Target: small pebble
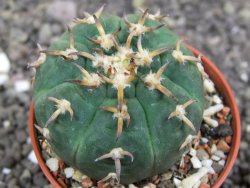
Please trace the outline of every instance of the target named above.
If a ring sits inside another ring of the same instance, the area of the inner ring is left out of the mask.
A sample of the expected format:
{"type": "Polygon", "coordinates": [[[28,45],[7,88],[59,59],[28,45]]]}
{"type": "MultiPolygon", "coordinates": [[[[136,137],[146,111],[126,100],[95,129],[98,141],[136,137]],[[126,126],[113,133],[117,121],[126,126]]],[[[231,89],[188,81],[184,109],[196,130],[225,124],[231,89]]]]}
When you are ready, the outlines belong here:
{"type": "Polygon", "coordinates": [[[77,181],[79,182],[83,181],[81,180],[86,177],[86,176],[81,173],[80,171],[76,170],[75,169],[74,175],[73,173],[72,179],[77,181]]]}
{"type": "Polygon", "coordinates": [[[224,166],[220,165],[218,162],[214,162],[212,166],[212,167],[216,173],[219,173],[223,170],[224,166]]]}
{"type": "Polygon", "coordinates": [[[11,169],[7,168],[4,167],[2,170],[2,174],[3,174],[7,175],[11,173],[11,169]]]}
{"type": "Polygon", "coordinates": [[[49,24],[46,24],[42,25],[39,31],[39,33],[38,40],[40,44],[46,44],[50,42],[46,39],[53,37],[52,36],[51,26],[49,24]]]}
{"type": "Polygon", "coordinates": [[[27,185],[30,181],[31,179],[31,174],[29,170],[25,169],[21,175],[20,177],[20,181],[23,186],[27,185]]]}
{"type": "Polygon", "coordinates": [[[235,6],[231,3],[233,2],[228,1],[226,3],[225,1],[224,7],[223,7],[225,12],[228,14],[230,14],[230,15],[235,13],[235,6]]]}
{"type": "Polygon", "coordinates": [[[214,144],[212,144],[211,151],[211,153],[215,153],[217,150],[217,146],[214,144]]]}
{"type": "Polygon", "coordinates": [[[81,184],[83,187],[84,188],[88,188],[92,186],[93,186],[93,181],[88,177],[84,177],[86,178],[82,179],[81,184]]]}
{"type": "Polygon", "coordinates": [[[201,141],[205,144],[209,142],[208,138],[204,137],[203,138],[202,136],[201,141]]]}
{"type": "Polygon", "coordinates": [[[202,161],[202,160],[209,159],[209,154],[203,149],[198,149],[197,152],[196,156],[202,161]]]}
{"type": "Polygon", "coordinates": [[[215,104],[222,104],[222,101],[218,95],[213,95],[212,99],[215,104]]]}
{"type": "Polygon", "coordinates": [[[218,105],[211,106],[205,110],[204,111],[203,116],[211,116],[222,110],[224,107],[224,105],[222,104],[216,104],[218,105]]]}
{"type": "Polygon", "coordinates": [[[5,53],[1,52],[0,53],[0,74],[8,74],[10,69],[10,63],[9,59],[5,53]]]}
{"type": "Polygon", "coordinates": [[[68,187],[65,182],[65,179],[61,177],[60,176],[57,180],[57,181],[61,186],[61,188],[67,188],[68,187]]]}
{"type": "Polygon", "coordinates": [[[77,9],[75,2],[69,1],[55,1],[51,3],[50,3],[48,8],[47,10],[47,14],[54,19],[63,23],[67,23],[71,21],[75,16],[76,18],[76,7],[77,9]]]}
{"type": "Polygon", "coordinates": [[[226,139],[225,140],[227,144],[231,144],[232,140],[232,136],[228,136],[224,138],[226,139]]]}
{"type": "Polygon", "coordinates": [[[10,127],[10,121],[9,120],[5,120],[4,122],[3,120],[3,127],[6,128],[10,127]]]}
{"type": "Polygon", "coordinates": [[[214,152],[214,156],[215,155],[221,158],[225,158],[226,156],[222,150],[218,150],[214,152]]]}
{"type": "Polygon", "coordinates": [[[174,176],[173,181],[176,187],[179,187],[181,183],[181,180],[177,178],[176,179],[174,176]]]}
{"type": "Polygon", "coordinates": [[[56,172],[59,168],[58,159],[56,158],[49,158],[46,162],[46,164],[48,167],[52,172],[56,172]]]}
{"type": "Polygon", "coordinates": [[[224,152],[229,152],[230,151],[230,147],[227,143],[226,141],[222,140],[220,140],[217,145],[217,147],[218,149],[223,151],[224,152]]]}
{"type": "Polygon", "coordinates": [[[220,157],[216,155],[212,155],[211,159],[215,161],[219,161],[221,158],[220,157]]]}
{"type": "Polygon", "coordinates": [[[206,92],[210,93],[214,93],[215,91],[214,83],[209,79],[204,79],[204,83],[203,81],[204,87],[206,92]]]}
{"type": "Polygon", "coordinates": [[[201,161],[196,157],[195,156],[191,158],[191,162],[193,166],[194,169],[198,169],[202,167],[201,161]]]}
{"type": "Polygon", "coordinates": [[[213,162],[211,159],[206,159],[208,160],[203,160],[202,163],[203,166],[208,168],[212,166],[213,162]]]}
{"type": "Polygon", "coordinates": [[[211,174],[215,174],[216,173],[212,166],[210,167],[208,167],[208,173],[211,174]]]}
{"type": "Polygon", "coordinates": [[[31,138],[29,137],[27,138],[26,139],[26,143],[29,144],[31,143],[31,138]]]}
{"type": "Polygon", "coordinates": [[[74,174],[74,169],[70,167],[67,168],[66,169],[65,167],[64,172],[66,176],[66,178],[71,178],[74,174]]]}
{"type": "Polygon", "coordinates": [[[14,87],[15,91],[18,93],[24,92],[29,90],[30,88],[30,81],[26,80],[17,80],[16,82],[15,80],[14,87]]]}
{"type": "Polygon", "coordinates": [[[211,118],[206,116],[204,116],[203,119],[207,124],[213,128],[218,127],[219,124],[217,120],[211,118]]]}
{"type": "Polygon", "coordinates": [[[226,116],[230,113],[230,108],[228,107],[224,107],[222,110],[223,115],[226,116]]]}
{"type": "Polygon", "coordinates": [[[220,164],[221,166],[225,166],[225,160],[221,160],[217,163],[220,164]]]}
{"type": "Polygon", "coordinates": [[[232,127],[230,125],[226,124],[225,125],[216,127],[213,129],[214,133],[213,138],[220,138],[228,136],[231,136],[233,133],[232,127]]]}
{"type": "Polygon", "coordinates": [[[178,186],[182,186],[184,188],[191,188],[195,186],[200,183],[200,179],[208,173],[208,169],[205,167],[203,167],[199,169],[198,172],[195,173],[182,180],[180,185],[178,186]]]}
{"type": "Polygon", "coordinates": [[[191,148],[189,154],[194,157],[195,156],[196,156],[197,151],[195,149],[191,148]]]}
{"type": "Polygon", "coordinates": [[[9,79],[9,76],[6,74],[1,74],[0,72],[0,86],[5,84],[9,79]]]}
{"type": "Polygon", "coordinates": [[[33,150],[29,153],[28,158],[32,163],[37,164],[38,164],[38,162],[34,152],[34,150],[33,150]]]}
{"type": "Polygon", "coordinates": [[[161,175],[161,180],[164,181],[171,179],[173,175],[172,171],[170,171],[161,175]]]}
{"type": "Polygon", "coordinates": [[[243,82],[247,83],[249,80],[249,74],[248,76],[247,72],[244,72],[240,74],[240,78],[243,82]]]}

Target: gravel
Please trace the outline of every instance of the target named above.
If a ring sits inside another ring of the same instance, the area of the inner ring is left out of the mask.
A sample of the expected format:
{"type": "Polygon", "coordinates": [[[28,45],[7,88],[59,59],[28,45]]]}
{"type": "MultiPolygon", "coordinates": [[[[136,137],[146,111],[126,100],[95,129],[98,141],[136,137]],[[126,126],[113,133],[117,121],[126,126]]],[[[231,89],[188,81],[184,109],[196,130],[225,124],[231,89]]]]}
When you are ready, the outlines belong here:
{"type": "MultiPolygon", "coordinates": [[[[46,188],[50,187],[49,183],[44,176],[37,164],[30,161],[28,157],[32,149],[28,140],[28,116],[30,97],[26,81],[25,87],[20,93],[15,90],[15,85],[17,81],[30,79],[33,72],[27,69],[27,63],[34,61],[38,56],[36,45],[38,41],[42,46],[47,47],[50,42],[54,40],[65,30],[66,26],[73,17],[77,16],[83,17],[83,9],[91,13],[101,6],[102,2],[96,0],[90,1],[85,0],[65,1],[41,1],[23,0],[21,1],[1,1],[0,12],[0,54],[5,54],[10,62],[10,70],[4,72],[4,84],[0,84],[0,187],[14,188],[23,187],[27,188],[31,187],[46,188]],[[11,169],[10,174],[2,174],[4,168],[11,169]]],[[[250,5],[249,0],[222,0],[218,1],[214,0],[210,1],[200,0],[157,0],[153,1],[137,0],[117,0],[115,3],[110,0],[104,0],[107,3],[105,11],[117,14],[122,15],[124,11],[127,13],[137,11],[136,6],[148,7],[155,13],[159,7],[162,13],[171,16],[166,22],[171,28],[182,36],[188,39],[188,42],[212,59],[221,70],[235,92],[237,101],[239,105],[242,121],[242,142],[238,158],[229,178],[224,183],[223,188],[232,187],[245,188],[250,186],[250,163],[249,159],[250,155],[250,138],[248,134],[250,131],[250,62],[250,43],[246,41],[250,38],[250,5]]],[[[220,136],[217,129],[216,136],[220,136]]]]}

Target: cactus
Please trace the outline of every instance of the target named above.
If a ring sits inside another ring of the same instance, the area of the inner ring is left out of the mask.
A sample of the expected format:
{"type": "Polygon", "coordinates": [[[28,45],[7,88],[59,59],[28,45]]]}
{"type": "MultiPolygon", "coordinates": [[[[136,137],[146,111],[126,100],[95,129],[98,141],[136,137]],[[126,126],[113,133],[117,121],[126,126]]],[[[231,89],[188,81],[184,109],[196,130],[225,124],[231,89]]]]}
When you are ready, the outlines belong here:
{"type": "Polygon", "coordinates": [[[68,29],[58,40],[52,44],[48,50],[43,50],[40,46],[40,56],[36,62],[29,66],[36,69],[33,97],[35,104],[35,114],[38,130],[43,133],[58,156],[68,164],[94,179],[103,181],[112,178],[122,183],[127,184],[164,172],[180,159],[185,149],[183,144],[188,136],[197,134],[201,124],[204,105],[204,99],[202,75],[197,66],[200,59],[192,56],[191,52],[183,45],[177,35],[169,30],[165,25],[160,22],[164,16],[148,14],[148,9],[141,14],[132,14],[122,18],[111,15],[101,15],[103,6],[93,16],[85,12],[86,18],[76,18],[74,26],[68,29]]]}

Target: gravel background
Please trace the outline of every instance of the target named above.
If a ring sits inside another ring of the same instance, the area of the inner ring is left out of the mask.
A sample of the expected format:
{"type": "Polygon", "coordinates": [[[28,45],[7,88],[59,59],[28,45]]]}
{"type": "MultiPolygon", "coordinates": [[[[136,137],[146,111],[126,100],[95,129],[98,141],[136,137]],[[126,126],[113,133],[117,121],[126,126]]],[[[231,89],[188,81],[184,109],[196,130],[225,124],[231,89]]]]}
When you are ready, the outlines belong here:
{"type": "Polygon", "coordinates": [[[34,61],[37,57],[36,43],[39,42],[42,46],[46,47],[62,33],[71,19],[76,16],[82,16],[82,11],[85,10],[92,12],[98,8],[104,3],[107,3],[106,12],[110,12],[114,14],[122,15],[124,10],[128,13],[135,11],[137,6],[149,7],[153,13],[160,7],[163,14],[170,15],[168,22],[174,31],[187,38],[189,43],[203,52],[214,61],[224,74],[235,92],[240,109],[242,120],[242,137],[241,148],[238,159],[230,176],[222,187],[250,187],[250,150],[249,146],[250,142],[250,136],[246,137],[250,132],[250,83],[249,79],[250,73],[250,42],[248,42],[250,35],[250,0],[177,0],[157,0],[153,1],[137,0],[119,0],[113,1],[109,0],[101,1],[96,0],[61,1],[15,0],[0,0],[0,52],[5,53],[8,57],[11,63],[11,68],[8,74],[9,78],[7,82],[0,86],[0,187],[18,188],[19,187],[50,187],[38,166],[28,158],[31,151],[31,147],[28,132],[28,112],[30,97],[30,93],[27,89],[26,83],[31,78],[32,72],[27,69],[27,63],[34,61]]]}

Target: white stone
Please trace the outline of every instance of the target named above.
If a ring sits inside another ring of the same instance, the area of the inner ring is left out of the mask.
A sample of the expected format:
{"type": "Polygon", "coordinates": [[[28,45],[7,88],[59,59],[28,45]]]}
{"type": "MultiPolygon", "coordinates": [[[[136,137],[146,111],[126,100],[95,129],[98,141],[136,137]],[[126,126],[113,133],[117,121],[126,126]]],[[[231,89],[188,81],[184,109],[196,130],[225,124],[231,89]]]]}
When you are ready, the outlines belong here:
{"type": "Polygon", "coordinates": [[[10,121],[9,120],[5,120],[4,122],[3,120],[3,127],[6,128],[10,127],[10,121]]]}
{"type": "Polygon", "coordinates": [[[246,127],[246,132],[250,133],[250,124],[247,124],[246,127]]]}
{"type": "Polygon", "coordinates": [[[214,93],[215,91],[214,83],[209,79],[204,79],[204,83],[203,81],[205,91],[209,93],[214,93]]]}
{"type": "Polygon", "coordinates": [[[196,156],[197,151],[195,149],[191,148],[189,153],[192,157],[196,156]]]}
{"type": "Polygon", "coordinates": [[[74,174],[74,169],[70,167],[67,168],[66,169],[65,167],[64,172],[66,176],[66,178],[71,178],[74,174]]]}
{"type": "Polygon", "coordinates": [[[4,85],[9,79],[9,76],[6,74],[4,74],[0,73],[0,85],[4,85]]]}
{"type": "Polygon", "coordinates": [[[204,116],[203,119],[206,123],[208,125],[213,128],[217,127],[219,125],[218,121],[213,119],[209,117],[204,116]]]}
{"type": "Polygon", "coordinates": [[[246,72],[242,72],[244,73],[241,73],[240,78],[243,82],[247,83],[249,81],[249,77],[247,73],[246,72]]]}
{"type": "Polygon", "coordinates": [[[176,187],[179,187],[181,183],[181,180],[177,178],[176,179],[174,176],[173,181],[176,187]]]}
{"type": "Polygon", "coordinates": [[[214,144],[212,144],[211,151],[211,153],[215,153],[217,150],[217,146],[214,144]]]}
{"type": "Polygon", "coordinates": [[[57,158],[48,158],[50,159],[46,160],[46,164],[48,167],[52,172],[56,172],[59,168],[59,162],[57,158]]]}
{"type": "Polygon", "coordinates": [[[202,167],[202,164],[200,160],[195,156],[191,158],[191,162],[193,166],[193,168],[198,169],[202,167]]]}
{"type": "Polygon", "coordinates": [[[203,116],[211,116],[216,114],[216,113],[221,111],[224,107],[224,105],[222,104],[216,104],[218,105],[211,106],[208,108],[204,110],[203,116]]]}
{"type": "Polygon", "coordinates": [[[201,141],[206,144],[207,143],[210,141],[205,137],[203,137],[202,136],[201,141]]]}
{"type": "Polygon", "coordinates": [[[63,23],[67,23],[71,21],[72,19],[76,17],[76,3],[72,1],[55,1],[50,3],[47,9],[47,14],[54,19],[63,23]]]}
{"type": "Polygon", "coordinates": [[[2,170],[2,174],[3,174],[7,175],[11,173],[11,169],[4,167],[2,170]]]}
{"type": "Polygon", "coordinates": [[[208,168],[212,166],[213,162],[211,159],[208,159],[204,160],[201,162],[204,167],[208,168]]]}
{"type": "Polygon", "coordinates": [[[198,184],[203,176],[204,176],[208,173],[208,169],[205,167],[201,167],[203,168],[200,168],[198,172],[193,174],[186,178],[181,181],[181,184],[177,187],[180,188],[192,188],[198,184]]]}
{"type": "Polygon", "coordinates": [[[220,157],[216,155],[212,155],[211,158],[211,159],[215,161],[219,161],[221,158],[220,157]]]}
{"type": "Polygon", "coordinates": [[[31,138],[29,136],[26,140],[26,143],[29,144],[31,143],[31,138]]]}
{"type": "Polygon", "coordinates": [[[217,95],[213,95],[212,99],[215,104],[222,104],[222,102],[221,98],[217,95]]]}
{"type": "Polygon", "coordinates": [[[220,160],[218,163],[219,165],[224,166],[225,166],[225,160],[220,160]]]}
{"type": "Polygon", "coordinates": [[[0,52],[0,73],[3,74],[8,74],[8,73],[10,69],[10,62],[6,54],[2,52],[0,52]]]}
{"type": "Polygon", "coordinates": [[[208,168],[208,173],[213,174],[215,174],[215,170],[211,167],[208,168]]]}
{"type": "Polygon", "coordinates": [[[38,162],[34,152],[34,150],[33,150],[29,153],[28,158],[32,163],[37,164],[38,164],[38,162]]]}
{"type": "Polygon", "coordinates": [[[218,150],[214,152],[214,156],[215,155],[221,158],[225,158],[226,156],[222,150],[218,150]]]}
{"type": "Polygon", "coordinates": [[[15,91],[19,93],[27,91],[30,89],[30,81],[26,80],[18,80],[14,83],[14,87],[15,91]]]}

